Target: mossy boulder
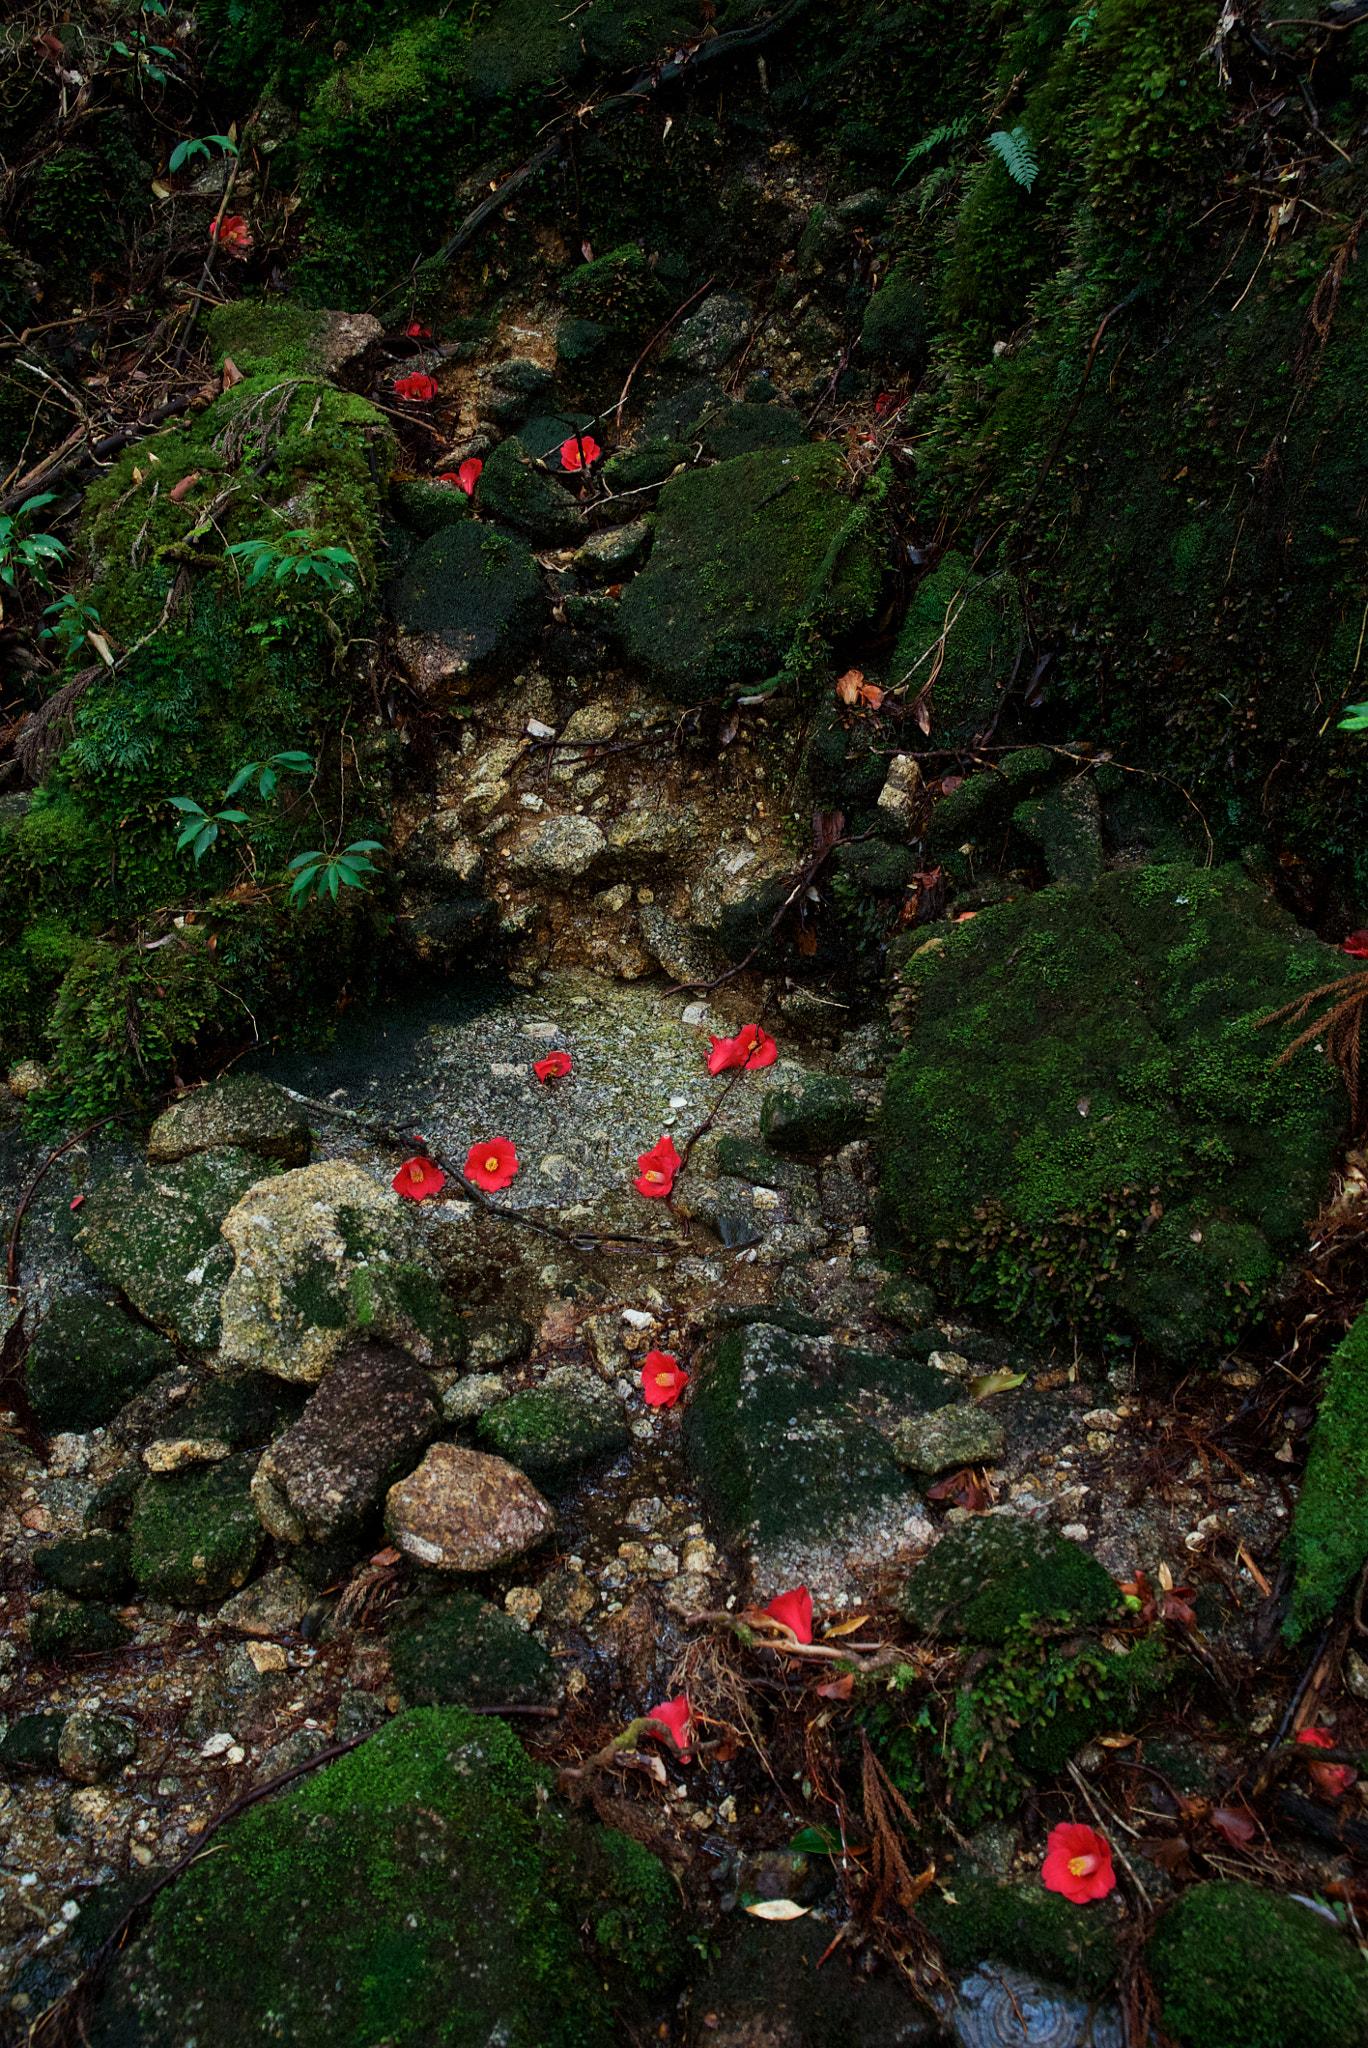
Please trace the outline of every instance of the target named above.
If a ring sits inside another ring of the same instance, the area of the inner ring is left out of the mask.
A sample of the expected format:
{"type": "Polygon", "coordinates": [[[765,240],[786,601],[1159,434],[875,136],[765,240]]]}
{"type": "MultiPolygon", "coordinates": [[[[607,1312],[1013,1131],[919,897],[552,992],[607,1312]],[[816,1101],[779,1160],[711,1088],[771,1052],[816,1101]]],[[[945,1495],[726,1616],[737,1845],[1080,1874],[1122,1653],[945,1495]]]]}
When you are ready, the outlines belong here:
{"type": "Polygon", "coordinates": [[[397,651],[408,675],[422,694],[439,706],[453,696],[465,696],[490,670],[518,658],[530,645],[545,615],[546,603],[537,566],[525,544],[513,534],[470,520],[439,530],[419,547],[391,590],[390,601],[397,628],[397,651]]]}
{"type": "Polygon", "coordinates": [[[805,444],[808,438],[802,416],[791,407],[772,403],[743,403],[730,406],[708,426],[704,439],[705,451],[720,462],[765,450],[789,449],[805,444]]]}
{"type": "Polygon", "coordinates": [[[103,1531],[94,1531],[82,1536],[63,1537],[57,1543],[35,1550],[33,1561],[35,1572],[48,1585],[74,1599],[120,1599],[131,1585],[130,1546],[126,1537],[103,1531]]]}
{"type": "Polygon", "coordinates": [[[947,1894],[936,1886],[919,1903],[919,1915],[940,1944],[953,1970],[966,1973],[988,1959],[1031,1972],[1091,1998],[1102,1994],[1114,1980],[1121,1957],[1116,1928],[1104,1909],[1074,1905],[1036,1881],[1001,1883],[956,1869],[947,1894]]]}
{"type": "Polygon", "coordinates": [[[59,1748],[62,1731],[68,1716],[62,1711],[48,1710],[38,1713],[19,1716],[9,1724],[0,1743],[0,1767],[8,1771],[34,1770],[55,1773],[59,1767],[59,1748]]]}
{"type": "Polygon", "coordinates": [[[1324,1388],[1312,1434],[1306,1474],[1294,1513],[1288,1548],[1295,1574],[1284,1633],[1292,1642],[1324,1624],[1368,1558],[1368,1314],[1360,1314],[1327,1363],[1324,1388]]]}
{"type": "Polygon", "coordinates": [[[867,1109],[846,1079],[817,1074],[805,1076],[788,1087],[766,1091],[761,1110],[761,1130],[767,1144],[780,1151],[805,1153],[833,1151],[863,1135],[868,1127],[867,1109]]]}
{"type": "Polygon", "coordinates": [[[304,2048],[380,2040],[443,2042],[445,2048],[608,2048],[623,2037],[614,2009],[671,1989],[681,1969],[683,1933],[677,1892],[659,1864],[637,1844],[538,1804],[538,1779],[515,1735],[493,1718],[435,1707],[401,1714],[359,1749],[250,1812],[217,1837],[215,1856],[196,1862],[153,1907],[144,1936],[124,1952],[91,2028],[92,2048],[174,2048],[192,2027],[200,2048],[247,2048],[271,2031],[304,2048]]]}
{"type": "Polygon", "coordinates": [[[862,322],[860,338],[863,354],[871,361],[883,361],[896,370],[921,369],[927,354],[928,314],[924,292],[918,280],[901,267],[893,269],[870,300],[862,322]]]}
{"type": "Polygon", "coordinates": [[[446,1705],[487,1706],[549,1704],[560,1690],[555,1668],[544,1646],[514,1619],[477,1594],[461,1592],[429,1599],[412,1619],[392,1633],[390,1642],[394,1682],[407,1706],[446,1705]]]}
{"type": "Polygon", "coordinates": [[[952,551],[918,587],[889,664],[889,682],[907,682],[913,695],[935,676],[930,703],[932,741],[939,746],[961,744],[988,727],[1001,692],[1014,673],[1026,636],[1025,618],[1016,581],[1010,573],[979,574],[965,556],[952,551]]]}
{"type": "Polygon", "coordinates": [[[539,1387],[516,1395],[484,1411],[476,1430],[483,1446],[516,1466],[540,1486],[558,1483],[595,1458],[624,1450],[632,1440],[620,1399],[597,1378],[571,1368],[552,1373],[539,1387]]]}
{"type": "Polygon", "coordinates": [[[30,1613],[29,1638],[33,1656],[40,1661],[64,1662],[72,1658],[99,1655],[119,1648],[131,1640],[131,1632],[109,1607],[98,1602],[73,1599],[55,1589],[36,1596],[30,1613]]]}
{"type": "Polygon", "coordinates": [[[1319,2048],[1359,2048],[1368,2035],[1368,1965],[1349,1937],[1308,1906],[1281,1895],[1232,1881],[1192,1886],[1162,1918],[1149,1943],[1146,1961],[1162,2000],[1163,2030],[1185,2048],[1300,2048],[1312,2038],[1319,2048]]]}
{"type": "Polygon", "coordinates": [[[1099,879],[1104,869],[1100,804],[1096,785],[1090,774],[1082,773],[1056,784],[1043,795],[1018,805],[1013,817],[1015,826],[1040,849],[1050,879],[1089,887],[1099,879]]]}
{"type": "Polygon", "coordinates": [[[27,1393],[35,1414],[48,1432],[84,1431],[103,1426],[159,1374],[175,1367],[177,1354],[166,1339],[95,1296],[73,1295],[55,1302],[38,1326],[25,1363],[27,1393]]]}
{"type": "Polygon", "coordinates": [[[269,372],[335,380],[346,388],[359,391],[370,385],[370,371],[384,328],[372,314],[336,312],[294,303],[262,303],[244,297],[212,309],[206,322],[210,348],[217,367],[228,356],[245,378],[269,372]]]}
{"type": "Polygon", "coordinates": [[[129,1525],[131,1569],[141,1595],[180,1607],[203,1606],[224,1597],[244,1585],[260,1555],[266,1537],[251,1500],[250,1483],[255,1459],[249,1454],[146,1479],[140,1487],[129,1525]]]}
{"type": "Polygon", "coordinates": [[[524,534],[537,543],[571,544],[580,541],[587,529],[587,515],[568,489],[538,465],[521,440],[515,437],[501,443],[486,460],[477,486],[477,502],[485,515],[524,534]]]}
{"type": "Polygon", "coordinates": [[[861,624],[874,610],[882,579],[877,509],[883,490],[878,480],[853,501],[841,493],[847,475],[839,452],[823,445],[754,453],[678,476],[662,490],[652,557],[624,594],[619,617],[628,654],[647,665],[668,695],[688,703],[772,669],[802,620],[823,632],[840,632],[861,624]]]}
{"type": "Polygon", "coordinates": [[[204,1151],[238,1148],[291,1167],[307,1164],[312,1142],[308,1121],[299,1105],[263,1076],[234,1074],[189,1092],[158,1117],[148,1137],[147,1158],[155,1164],[171,1163],[204,1151]]]}
{"type": "Polygon", "coordinates": [[[407,477],[392,481],[390,489],[390,505],[397,519],[411,533],[423,539],[473,518],[472,501],[459,486],[416,477],[407,477]]]}
{"type": "Polygon", "coordinates": [[[1091,892],[1061,885],[987,909],[908,963],[902,978],[916,1000],[913,1036],[891,1069],[883,1107],[884,1185],[892,1213],[926,1272],[952,1274],[961,1297],[1046,1327],[1068,1316],[1132,1330],[1165,1356],[1185,1359],[1227,1339],[1258,1301],[1317,1209],[1347,1120],[1344,1087],[1310,1046],[1283,1069],[1271,1065],[1286,1034],[1254,1029],[1256,1020],[1338,974],[1342,959],[1301,929],[1239,870],[1172,863],[1109,874],[1091,892]]]}
{"type": "Polygon", "coordinates": [[[666,293],[644,253],[632,243],[615,249],[571,272],[562,285],[561,299],[568,314],[630,335],[642,331],[650,320],[665,309],[666,293]]]}
{"type": "Polygon", "coordinates": [[[220,1228],[232,1208],[262,1175],[262,1159],[237,1147],[196,1153],[171,1164],[141,1165],[98,1181],[88,1195],[78,1240],[97,1271],[118,1287],[154,1327],[196,1349],[213,1350],[220,1335],[220,1298],[232,1269],[232,1254],[220,1228]]]}
{"type": "Polygon", "coordinates": [[[1000,1645],[1027,1615],[1066,1619],[1076,1626],[1096,1625],[1115,1617],[1121,1609],[1117,1584],[1085,1550],[1050,1529],[1013,1515],[976,1516],[946,1531],[932,1553],[909,1573],[898,1603],[903,1616],[923,1630],[949,1633],[976,1643],[1000,1645]]]}

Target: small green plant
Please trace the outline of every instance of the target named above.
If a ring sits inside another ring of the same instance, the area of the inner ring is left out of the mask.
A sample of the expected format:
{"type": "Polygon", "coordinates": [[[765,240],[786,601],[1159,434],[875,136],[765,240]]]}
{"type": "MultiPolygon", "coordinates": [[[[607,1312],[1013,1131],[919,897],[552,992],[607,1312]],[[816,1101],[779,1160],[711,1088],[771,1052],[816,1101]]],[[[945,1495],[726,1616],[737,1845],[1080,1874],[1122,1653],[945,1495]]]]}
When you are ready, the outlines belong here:
{"type": "Polygon", "coordinates": [[[1024,126],[1019,125],[1011,131],[996,130],[988,138],[989,147],[998,155],[1011,179],[1030,193],[1038,175],[1038,168],[1030,137],[1024,126]]]}
{"type": "Polygon", "coordinates": [[[1338,729],[1353,732],[1360,732],[1368,730],[1368,702],[1346,707],[1346,714],[1338,723],[1338,729]]]}
{"type": "Polygon", "coordinates": [[[66,545],[53,535],[25,531],[26,524],[35,512],[53,501],[54,494],[46,493],[27,499],[13,515],[0,514],[0,582],[12,591],[16,586],[19,569],[24,569],[45,592],[51,590],[47,569],[62,560],[67,553],[66,545]]]}
{"type": "Polygon", "coordinates": [[[277,753],[266,760],[249,762],[237,772],[224,792],[225,801],[237,795],[252,779],[256,777],[258,793],[263,800],[269,800],[278,785],[279,770],[301,774],[312,774],[314,764],[311,756],[301,751],[286,751],[277,753]]]}
{"type": "Polygon", "coordinates": [[[174,175],[190,158],[202,154],[207,160],[210,156],[210,145],[216,145],[226,154],[238,156],[238,144],[227,135],[212,134],[206,137],[183,140],[170,155],[168,169],[174,175]]]}
{"type": "MultiPolygon", "coordinates": [[[[209,814],[196,800],[183,796],[174,796],[166,799],[182,816],[184,821],[176,847],[177,852],[190,848],[197,866],[205,853],[217,842],[220,825],[238,827],[251,824],[248,813],[236,808],[225,808],[209,814]]],[[[281,771],[308,775],[313,769],[312,757],[302,752],[286,750],[263,761],[250,761],[238,770],[223,793],[225,805],[255,777],[259,794],[265,801],[275,792],[281,771]]]]}
{"type": "Polygon", "coordinates": [[[1085,45],[1095,24],[1098,9],[1096,3],[1085,11],[1078,14],[1068,24],[1068,33],[1077,32],[1080,45],[1085,45]]]}
{"type": "Polygon", "coordinates": [[[312,886],[317,899],[327,891],[336,901],[340,885],[365,890],[365,875],[378,872],[365,856],[381,849],[381,843],[373,840],[359,840],[332,854],[316,851],[294,856],[288,867],[297,871],[290,893],[290,901],[306,900],[312,886]]]}
{"type": "Polygon", "coordinates": [[[962,140],[969,134],[971,125],[970,116],[960,115],[934,128],[911,148],[895,180],[895,185],[917,163],[945,144],[962,140]]]}
{"type": "Polygon", "coordinates": [[[277,543],[259,537],[229,545],[226,553],[249,571],[245,588],[250,589],[269,575],[279,584],[291,574],[298,579],[315,578],[330,591],[350,592],[354,587],[352,579],[362,580],[359,565],[350,550],[342,547],[315,548],[286,545],[309,542],[309,534],[303,529],[286,532],[277,543]]]}
{"type": "Polygon", "coordinates": [[[40,638],[58,641],[63,665],[72,665],[82,642],[87,640],[106,666],[114,666],[114,657],[108,639],[101,629],[101,615],[95,607],[82,603],[74,592],[68,592],[45,608],[45,615],[53,622],[43,628],[40,638]]]}

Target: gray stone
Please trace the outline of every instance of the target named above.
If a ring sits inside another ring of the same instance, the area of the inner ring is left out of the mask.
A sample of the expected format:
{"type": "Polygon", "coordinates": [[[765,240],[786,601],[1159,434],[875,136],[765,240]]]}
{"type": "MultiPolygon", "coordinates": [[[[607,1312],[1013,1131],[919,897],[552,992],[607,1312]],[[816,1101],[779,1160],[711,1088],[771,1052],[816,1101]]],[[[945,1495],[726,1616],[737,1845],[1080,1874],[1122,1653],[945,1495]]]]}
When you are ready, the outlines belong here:
{"type": "Polygon", "coordinates": [[[698,806],[657,804],[634,808],[611,822],[607,835],[607,847],[599,866],[603,872],[635,879],[658,878],[664,871],[671,877],[694,858],[703,840],[703,822],[698,806]]]}
{"type": "Polygon", "coordinates": [[[135,1758],[138,1746],[136,1731],[127,1721],[79,1709],[68,1716],[62,1728],[58,1745],[58,1765],[62,1775],[72,1782],[90,1785],[109,1778],[135,1758]]]}
{"type": "Polygon", "coordinates": [[[442,1424],[430,1376],[400,1353],[358,1344],[338,1359],[298,1420],[263,1456],[252,1479],[252,1498],[264,1527],[278,1539],[293,1543],[330,1541],[357,1533],[395,1481],[412,1470],[442,1424]]]}
{"type": "Polygon", "coordinates": [[[442,1291],[440,1277],[417,1220],[399,1196],[351,1163],[332,1159],[255,1184],[223,1220],[222,1233],[237,1259],[223,1295],[223,1357],[292,1380],[320,1380],[358,1335],[399,1345],[424,1364],[441,1363],[461,1354],[457,1319],[442,1291]]]}
{"type": "Polygon", "coordinates": [[[301,1578],[289,1568],[276,1568],[225,1602],[219,1611],[217,1619],[220,1626],[249,1637],[269,1637],[295,1633],[310,1603],[311,1594],[301,1578]]]}
{"type": "Polygon", "coordinates": [[[482,1571],[513,1560],[542,1541],[555,1527],[553,1511],[525,1476],[501,1458],[470,1451],[451,1444],[433,1445],[418,1470],[389,1490],[385,1521],[393,1543],[415,1561],[438,1570],[458,1572],[482,1571]]]}
{"type": "Polygon", "coordinates": [[[792,869],[788,860],[778,854],[746,845],[723,844],[693,883],[690,894],[691,922],[704,937],[716,943],[732,960],[739,960],[764,939],[774,917],[792,886],[792,869]]]}
{"type": "Polygon", "coordinates": [[[201,1152],[236,1147],[292,1167],[308,1163],[312,1139],[305,1114],[283,1091],[259,1075],[241,1075],[218,1080],[184,1095],[155,1121],[148,1140],[147,1158],[154,1163],[171,1163],[201,1152]]]}
{"type": "Polygon", "coordinates": [[[1007,1438],[1001,1422],[971,1402],[944,1408],[929,1416],[903,1420],[892,1438],[893,1455],[899,1464],[930,1475],[955,1467],[995,1461],[1003,1455],[1007,1438]]]}
{"type": "Polygon", "coordinates": [[[601,575],[612,581],[637,567],[649,544],[655,523],[652,515],[645,515],[617,528],[590,535],[573,559],[572,568],[582,574],[601,575]]]}
{"type": "Polygon", "coordinates": [[[550,818],[530,829],[507,856],[510,871],[556,886],[566,887],[584,879],[602,856],[607,842],[599,826],[587,817],[569,814],[550,818]]]}
{"type": "Polygon", "coordinates": [[[457,1425],[474,1421],[488,1409],[506,1398],[508,1390],[503,1377],[497,1373],[473,1373],[456,1380],[443,1391],[441,1405],[444,1422],[457,1425]]]}
{"type": "Polygon", "coordinates": [[[587,529],[587,514],[568,489],[536,464],[519,439],[512,438],[500,444],[486,460],[476,488],[477,502],[485,515],[529,536],[536,543],[572,544],[581,540],[587,529]]]}
{"type": "Polygon", "coordinates": [[[448,899],[462,899],[477,896],[484,879],[484,860],[480,847],[466,835],[462,813],[458,810],[439,811],[420,825],[404,844],[402,858],[405,883],[448,899]]]}
{"type": "Polygon", "coordinates": [[[104,1653],[123,1646],[131,1639],[130,1632],[108,1607],[96,1602],[74,1600],[55,1590],[37,1595],[31,1604],[29,1641],[34,1657],[41,1662],[63,1662],[75,1657],[104,1653]]]}
{"type": "Polygon", "coordinates": [[[594,1458],[626,1449],[632,1440],[620,1399],[597,1377],[573,1366],[550,1372],[539,1387],[517,1394],[483,1412],[477,1432],[483,1445],[507,1459],[541,1485],[557,1484],[594,1458]]]}
{"type": "Polygon", "coordinates": [[[645,947],[667,974],[678,981],[707,983],[726,972],[727,958],[702,934],[651,904],[639,906],[638,921],[645,947]]]}
{"type": "Polygon", "coordinates": [[[743,345],[750,330],[753,315],[750,301],[739,293],[716,293],[707,298],[694,314],[680,326],[669,349],[667,359],[676,366],[702,373],[711,373],[722,367],[743,345]]]}
{"type": "Polygon", "coordinates": [[[352,1740],[359,1736],[373,1733],[384,1726],[389,1717],[389,1711],[383,1699],[376,1694],[353,1688],[346,1688],[340,1695],[336,1715],[333,1740],[340,1743],[352,1740]]]}
{"type": "Polygon", "coordinates": [[[495,1368],[520,1362],[530,1354],[535,1333],[531,1325],[522,1317],[501,1308],[475,1310],[464,1318],[461,1326],[466,1340],[466,1365],[470,1372],[492,1372],[495,1368]]]}
{"type": "Polygon", "coordinates": [[[262,1160],[241,1148],[197,1153],[174,1164],[135,1166],[126,1174],[102,1181],[88,1194],[77,1239],[99,1273],[120,1288],[152,1325],[197,1350],[213,1350],[220,1339],[220,1299],[232,1267],[232,1253],[220,1234],[225,1218],[250,1187],[261,1180],[262,1160]]]}
{"type": "Polygon", "coordinates": [[[176,1365],[176,1354],[169,1342],[115,1307],[89,1295],[73,1295],[54,1302],[36,1328],[25,1366],[27,1393],[34,1412],[47,1431],[88,1430],[108,1423],[128,1401],[161,1372],[176,1365]]]}
{"type": "Polygon", "coordinates": [[[384,330],[382,322],[372,314],[323,310],[318,315],[319,324],[307,345],[304,366],[309,375],[326,378],[347,390],[358,392],[369,389],[371,369],[376,359],[384,330]]]}
{"type": "Polygon", "coordinates": [[[297,1728],[265,1751],[252,1777],[252,1787],[262,1786],[309,1761],[329,1745],[329,1737],[320,1729],[297,1728]]]}
{"type": "Polygon", "coordinates": [[[808,1075],[785,1088],[766,1092],[761,1111],[761,1129],[766,1142],[777,1149],[796,1152],[831,1152],[868,1133],[868,1110],[845,1079],[818,1074],[808,1075]]]}
{"type": "Polygon", "coordinates": [[[512,535],[471,520],[435,532],[415,553],[391,590],[390,599],[397,629],[395,653],[421,698],[438,709],[454,698],[466,697],[485,675],[526,651],[545,616],[546,601],[538,566],[523,542],[512,535]]]}

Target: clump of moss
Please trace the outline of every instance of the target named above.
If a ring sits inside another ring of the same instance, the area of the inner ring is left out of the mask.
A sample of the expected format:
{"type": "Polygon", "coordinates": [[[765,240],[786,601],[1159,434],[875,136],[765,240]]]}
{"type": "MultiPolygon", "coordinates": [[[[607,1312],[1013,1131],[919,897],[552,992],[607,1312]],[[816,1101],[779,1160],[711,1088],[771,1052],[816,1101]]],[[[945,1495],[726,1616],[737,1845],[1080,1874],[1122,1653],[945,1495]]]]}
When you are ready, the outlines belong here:
{"type": "Polygon", "coordinates": [[[629,244],[616,249],[572,272],[562,287],[562,299],[570,314],[632,335],[639,332],[664,309],[666,295],[645,255],[635,245],[629,244]]]}
{"type": "Polygon", "coordinates": [[[30,1619],[29,1641],[34,1657],[41,1661],[63,1662],[78,1656],[96,1655],[120,1648],[131,1639],[131,1633],[110,1608],[97,1602],[71,1599],[57,1590],[38,1595],[33,1604],[30,1619]]]}
{"type": "Polygon", "coordinates": [[[903,1615],[924,1630],[946,1630],[971,1642],[1001,1645],[1019,1626],[1024,1615],[1054,1615],[1076,1626],[1095,1626],[1117,1615],[1121,1600],[1115,1581],[1081,1546],[1036,1523],[1012,1516],[975,1517],[948,1530],[930,1555],[908,1573],[899,1602],[903,1615]]]}
{"type": "Polygon", "coordinates": [[[510,1461],[540,1485],[559,1482],[596,1457],[624,1450],[632,1441],[619,1400],[600,1384],[574,1374],[562,1382],[519,1393],[485,1411],[476,1430],[486,1448],[510,1461]]]}
{"type": "Polygon", "coordinates": [[[1185,2048],[1300,2048],[1313,2037],[1319,2048],[1359,2048],[1368,2034],[1368,1966],[1349,1939],[1308,1906],[1250,1885],[1219,1881],[1191,1888],[1163,1917],[1150,1941],[1146,1959],[1163,2002],[1163,2026],[1185,2048]]]}
{"type": "Polygon", "coordinates": [[[965,1973],[989,1958],[1042,1977],[1090,1997],[1100,1996],[1116,1976],[1120,1951],[1114,1927],[1096,1907],[1078,1907],[1035,1882],[1003,1884],[956,1870],[953,1874],[953,1902],[936,1886],[919,1902],[918,1914],[940,1944],[954,1970],[965,1973]]]}
{"type": "Polygon", "coordinates": [[[266,1538],[250,1495],[250,1480],[257,1458],[251,1454],[144,1480],[130,1520],[131,1566],[136,1585],[144,1596],[186,1607],[203,1605],[222,1598],[246,1582],[266,1538]]]}
{"type": "Polygon", "coordinates": [[[978,574],[967,557],[951,552],[919,586],[889,663],[889,679],[894,684],[906,683],[913,696],[935,677],[931,699],[932,737],[938,744],[956,744],[987,728],[999,695],[1016,669],[1025,640],[1025,621],[1017,584],[1011,574],[978,574]]]}
{"type": "Polygon", "coordinates": [[[1294,1513],[1289,1550],[1295,1570],[1290,1608],[1283,1628],[1288,1641],[1296,1641],[1325,1621],[1368,1558],[1368,1315],[1360,1315],[1328,1362],[1304,1483],[1294,1513]]]}
{"type": "Polygon", "coordinates": [[[407,1704],[484,1706],[545,1704],[557,1691],[554,1669],[543,1646],[514,1620],[475,1593],[459,1592],[430,1598],[390,1639],[395,1683],[407,1704]]]}
{"type": "Polygon", "coordinates": [[[94,1296],[70,1296],[53,1304],[36,1330],[25,1365],[28,1396],[35,1413],[48,1431],[84,1431],[103,1426],[157,1375],[176,1366],[177,1354],[168,1340],[94,1296]]]}

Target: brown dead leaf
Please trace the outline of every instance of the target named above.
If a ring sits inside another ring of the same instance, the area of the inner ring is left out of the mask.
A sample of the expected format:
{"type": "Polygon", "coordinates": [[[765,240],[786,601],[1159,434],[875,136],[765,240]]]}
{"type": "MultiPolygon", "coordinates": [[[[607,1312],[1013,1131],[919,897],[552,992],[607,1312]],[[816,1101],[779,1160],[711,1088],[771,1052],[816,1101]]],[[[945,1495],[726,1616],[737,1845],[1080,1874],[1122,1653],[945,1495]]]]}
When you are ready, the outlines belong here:
{"type": "Polygon", "coordinates": [[[1164,1871],[1171,1872],[1188,1856],[1190,1845],[1186,1837],[1181,1834],[1171,1838],[1144,1842],[1139,1845],[1151,1862],[1164,1871]]]}
{"type": "Polygon", "coordinates": [[[848,1673],[842,1677],[816,1688],[818,1696],[826,1699],[844,1701],[851,1697],[854,1686],[854,1673],[848,1673]]]}
{"type": "Polygon", "coordinates": [[[971,1468],[963,1468],[927,1490],[927,1498],[936,1501],[946,1501],[969,1512],[981,1512],[990,1505],[990,1494],[971,1468]]]}
{"type": "Polygon", "coordinates": [[[869,1622],[870,1616],[864,1612],[856,1616],[843,1618],[824,1627],[822,1633],[824,1639],[840,1638],[855,1633],[869,1622]]]}
{"type": "Polygon", "coordinates": [[[168,494],[171,502],[181,503],[193,487],[200,479],[201,472],[192,472],[175,484],[168,494]]]}
{"type": "Polygon", "coordinates": [[[1212,1825],[1233,1845],[1241,1845],[1252,1841],[1256,1834],[1256,1824],[1249,1816],[1235,1809],[1218,1806],[1211,1814],[1212,1825]]]}

